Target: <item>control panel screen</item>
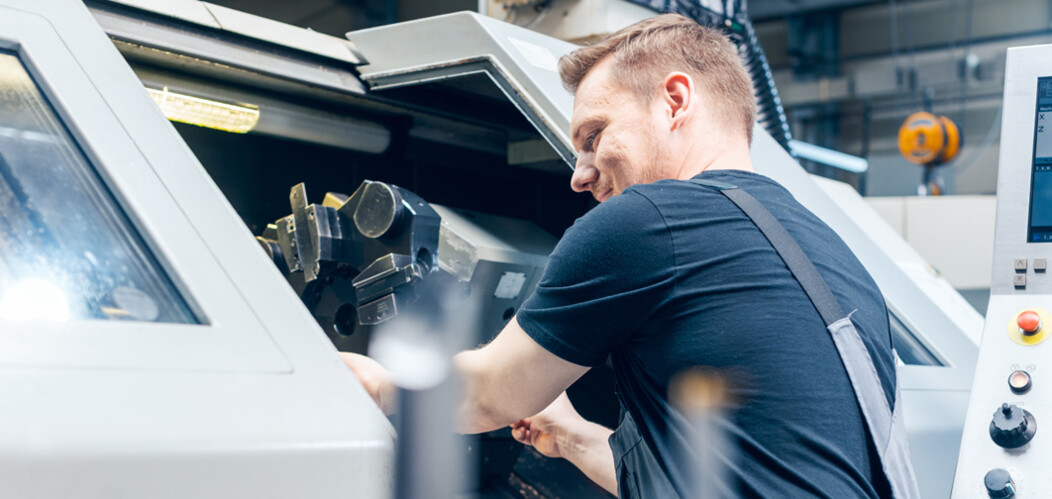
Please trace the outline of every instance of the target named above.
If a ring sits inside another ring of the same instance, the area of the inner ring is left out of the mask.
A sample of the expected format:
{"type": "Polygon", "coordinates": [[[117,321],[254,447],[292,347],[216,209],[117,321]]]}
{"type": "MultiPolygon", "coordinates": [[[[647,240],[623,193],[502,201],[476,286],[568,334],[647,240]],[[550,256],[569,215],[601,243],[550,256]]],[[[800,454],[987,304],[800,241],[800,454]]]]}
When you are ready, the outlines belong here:
{"type": "Polygon", "coordinates": [[[1032,169],[1032,185],[1030,203],[1029,226],[1027,240],[1035,243],[1052,242],[1052,77],[1043,77],[1038,79],[1038,87],[1034,129],[1035,133],[1034,154],[1032,169]]]}

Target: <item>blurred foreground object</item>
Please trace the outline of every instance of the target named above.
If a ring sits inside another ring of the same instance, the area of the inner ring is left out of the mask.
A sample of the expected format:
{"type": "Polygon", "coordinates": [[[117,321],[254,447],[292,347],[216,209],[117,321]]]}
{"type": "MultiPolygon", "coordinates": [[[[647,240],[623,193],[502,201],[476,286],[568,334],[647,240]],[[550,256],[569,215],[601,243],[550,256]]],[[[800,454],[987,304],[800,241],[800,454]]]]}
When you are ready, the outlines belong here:
{"type": "Polygon", "coordinates": [[[669,399],[685,420],[691,437],[692,448],[683,450],[683,458],[692,462],[694,472],[691,477],[695,498],[723,497],[728,495],[726,465],[734,462],[733,449],[728,443],[726,432],[720,427],[719,421],[725,417],[726,409],[732,404],[728,388],[729,381],[723,374],[711,369],[695,368],[681,373],[674,378],[669,390],[669,399]]]}

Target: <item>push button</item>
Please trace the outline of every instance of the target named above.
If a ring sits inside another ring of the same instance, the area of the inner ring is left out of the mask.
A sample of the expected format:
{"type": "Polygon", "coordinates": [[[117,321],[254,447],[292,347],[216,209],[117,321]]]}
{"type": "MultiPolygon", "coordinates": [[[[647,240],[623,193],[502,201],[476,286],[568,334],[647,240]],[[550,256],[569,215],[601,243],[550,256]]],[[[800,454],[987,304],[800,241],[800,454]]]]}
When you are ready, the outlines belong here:
{"type": "Polygon", "coordinates": [[[1027,371],[1019,370],[1014,372],[1009,376],[1008,381],[1011,391],[1016,394],[1022,394],[1028,392],[1032,386],[1031,377],[1027,371]]]}
{"type": "Polygon", "coordinates": [[[1014,258],[1014,267],[1015,271],[1020,272],[1025,272],[1027,269],[1027,258],[1014,258]]]}
{"type": "Polygon", "coordinates": [[[1024,335],[1031,336],[1039,332],[1042,325],[1040,315],[1036,312],[1032,310],[1028,310],[1021,313],[1017,316],[1017,324],[1019,328],[1024,335]]]}
{"type": "Polygon", "coordinates": [[[1014,287],[1019,288],[1026,288],[1026,273],[1018,273],[1013,275],[1013,283],[1014,287]]]}
{"type": "Polygon", "coordinates": [[[1014,316],[1008,321],[1007,328],[1007,334],[1012,341],[1023,346],[1034,346],[1044,341],[1049,335],[1049,329],[1043,326],[1047,324],[1052,324],[1052,316],[1042,309],[1038,308],[1031,308],[1023,310],[1014,316]]]}
{"type": "Polygon", "coordinates": [[[1047,267],[1047,262],[1046,258],[1035,258],[1033,261],[1033,268],[1035,272],[1045,272],[1047,267]]]}

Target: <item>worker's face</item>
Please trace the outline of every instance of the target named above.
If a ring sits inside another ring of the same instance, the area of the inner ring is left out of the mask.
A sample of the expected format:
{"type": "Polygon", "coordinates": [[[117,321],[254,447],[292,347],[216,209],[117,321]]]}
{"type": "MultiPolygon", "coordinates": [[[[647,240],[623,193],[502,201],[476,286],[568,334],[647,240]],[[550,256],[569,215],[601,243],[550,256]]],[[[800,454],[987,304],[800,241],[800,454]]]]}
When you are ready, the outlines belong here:
{"type": "Polygon", "coordinates": [[[600,202],[619,194],[631,185],[650,182],[669,177],[662,146],[661,110],[655,105],[646,105],[635,95],[612,79],[612,61],[607,59],[594,67],[580,83],[576,91],[571,126],[573,144],[579,154],[570,186],[577,192],[589,191],[600,202]]]}

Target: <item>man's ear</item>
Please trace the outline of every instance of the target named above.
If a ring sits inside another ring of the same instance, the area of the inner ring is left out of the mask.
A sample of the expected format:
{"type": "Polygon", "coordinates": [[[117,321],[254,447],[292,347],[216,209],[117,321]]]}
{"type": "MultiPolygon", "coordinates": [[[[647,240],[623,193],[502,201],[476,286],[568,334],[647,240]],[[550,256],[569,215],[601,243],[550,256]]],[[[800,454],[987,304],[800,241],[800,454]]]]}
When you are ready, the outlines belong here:
{"type": "Polygon", "coordinates": [[[695,100],[696,96],[693,80],[690,75],[680,72],[671,72],[665,78],[662,85],[662,94],[666,107],[666,112],[671,130],[679,129],[689,118],[697,104],[695,100]]]}

